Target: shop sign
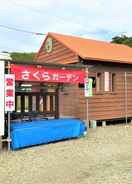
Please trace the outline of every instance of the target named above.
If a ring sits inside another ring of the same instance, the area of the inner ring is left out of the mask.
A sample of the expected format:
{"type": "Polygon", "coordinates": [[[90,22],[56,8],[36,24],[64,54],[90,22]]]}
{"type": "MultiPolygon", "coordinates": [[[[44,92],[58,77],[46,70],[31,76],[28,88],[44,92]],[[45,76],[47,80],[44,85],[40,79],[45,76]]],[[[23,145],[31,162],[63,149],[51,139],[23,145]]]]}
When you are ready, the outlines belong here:
{"type": "Polygon", "coordinates": [[[15,78],[13,74],[6,74],[5,77],[5,111],[7,112],[11,112],[15,110],[15,78]]]}
{"type": "Polygon", "coordinates": [[[81,70],[77,70],[59,69],[51,69],[44,67],[28,66],[18,65],[12,64],[11,67],[11,73],[15,75],[15,80],[20,81],[30,81],[43,82],[47,82],[64,83],[84,83],[85,73],[85,72],[81,70]]]}

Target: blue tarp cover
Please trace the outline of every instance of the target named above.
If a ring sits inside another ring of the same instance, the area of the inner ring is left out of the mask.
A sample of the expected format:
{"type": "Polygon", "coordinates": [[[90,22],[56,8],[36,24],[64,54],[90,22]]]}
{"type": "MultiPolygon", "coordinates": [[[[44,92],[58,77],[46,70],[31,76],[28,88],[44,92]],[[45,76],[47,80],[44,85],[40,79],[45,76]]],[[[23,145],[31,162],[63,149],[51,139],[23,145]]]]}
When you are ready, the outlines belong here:
{"type": "Polygon", "coordinates": [[[40,119],[42,120],[34,120],[26,122],[26,121],[21,123],[19,122],[12,122],[11,127],[11,140],[12,138],[11,146],[13,150],[14,150],[25,147],[42,144],[56,141],[61,140],[79,137],[83,135],[86,130],[86,126],[81,120],[77,119],[58,119],[48,120],[44,120],[40,119]]]}

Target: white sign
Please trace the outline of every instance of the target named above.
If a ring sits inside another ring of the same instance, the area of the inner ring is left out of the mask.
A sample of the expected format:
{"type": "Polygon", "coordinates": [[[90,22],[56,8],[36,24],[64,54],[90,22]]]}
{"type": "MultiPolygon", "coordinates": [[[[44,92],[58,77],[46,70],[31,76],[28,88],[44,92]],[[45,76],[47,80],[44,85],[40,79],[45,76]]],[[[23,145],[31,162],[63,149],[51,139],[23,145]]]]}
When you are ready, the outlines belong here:
{"type": "Polygon", "coordinates": [[[85,84],[84,82],[85,87],[84,85],[85,89],[84,87],[84,93],[85,97],[92,97],[93,96],[92,87],[93,80],[90,78],[86,79],[85,80],[85,84]]]}
{"type": "Polygon", "coordinates": [[[0,63],[0,136],[4,135],[4,129],[5,119],[4,104],[4,91],[5,93],[4,85],[5,77],[4,79],[5,66],[4,61],[1,60],[0,63]]]}
{"type": "Polygon", "coordinates": [[[85,79],[84,88],[84,93],[85,97],[88,97],[88,78],[85,79]]]}
{"type": "Polygon", "coordinates": [[[5,77],[5,111],[7,112],[11,112],[15,110],[15,78],[13,74],[6,74],[5,77]]]}

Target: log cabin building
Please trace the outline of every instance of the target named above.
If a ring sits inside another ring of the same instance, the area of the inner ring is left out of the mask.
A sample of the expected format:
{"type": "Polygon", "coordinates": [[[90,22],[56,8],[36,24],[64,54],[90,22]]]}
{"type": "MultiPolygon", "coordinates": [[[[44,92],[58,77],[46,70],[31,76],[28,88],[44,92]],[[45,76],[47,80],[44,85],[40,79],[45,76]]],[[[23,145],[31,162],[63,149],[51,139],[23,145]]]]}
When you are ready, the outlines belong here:
{"type": "MultiPolygon", "coordinates": [[[[88,69],[88,76],[93,79],[93,96],[88,99],[89,120],[102,120],[120,119],[126,117],[132,118],[132,49],[128,46],[93,40],[78,37],[59,34],[53,33],[48,33],[41,47],[36,56],[36,60],[43,63],[66,64],[66,65],[75,64],[85,65],[88,69]]],[[[86,121],[86,99],[84,96],[84,84],[79,84],[73,85],[69,84],[59,91],[58,105],[59,111],[59,117],[70,116],[79,118],[86,121]]]]}

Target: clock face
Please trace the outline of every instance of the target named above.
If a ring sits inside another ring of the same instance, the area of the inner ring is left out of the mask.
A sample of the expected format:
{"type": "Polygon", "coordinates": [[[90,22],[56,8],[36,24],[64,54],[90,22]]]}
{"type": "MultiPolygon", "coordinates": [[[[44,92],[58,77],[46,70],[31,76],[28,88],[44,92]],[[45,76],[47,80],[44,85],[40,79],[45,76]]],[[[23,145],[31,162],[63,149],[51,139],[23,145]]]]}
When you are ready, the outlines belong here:
{"type": "Polygon", "coordinates": [[[45,49],[47,53],[50,53],[52,51],[53,43],[52,38],[48,37],[45,43],[45,49]]]}

